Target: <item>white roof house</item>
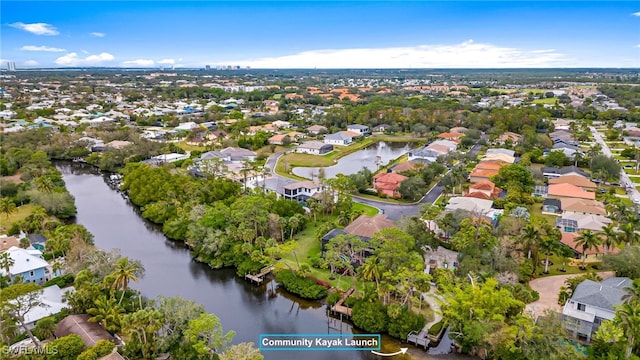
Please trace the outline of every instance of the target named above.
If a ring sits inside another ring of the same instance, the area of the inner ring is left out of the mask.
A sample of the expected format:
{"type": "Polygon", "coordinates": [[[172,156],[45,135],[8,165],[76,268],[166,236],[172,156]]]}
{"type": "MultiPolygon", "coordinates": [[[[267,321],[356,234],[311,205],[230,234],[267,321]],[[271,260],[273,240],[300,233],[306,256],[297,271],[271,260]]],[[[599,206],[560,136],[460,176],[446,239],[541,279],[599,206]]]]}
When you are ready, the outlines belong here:
{"type": "Polygon", "coordinates": [[[463,210],[480,214],[484,215],[488,214],[491,210],[494,201],[489,200],[481,199],[470,197],[452,197],[449,202],[445,208],[445,211],[451,212],[457,210],[463,210]]]}
{"type": "MultiPolygon", "coordinates": [[[[48,263],[43,259],[41,258],[42,254],[39,250],[28,250],[13,246],[6,251],[14,262],[13,265],[9,267],[9,271],[12,276],[47,267],[48,263]]],[[[0,273],[6,275],[6,269],[0,269],[0,273]]]]}
{"type": "Polygon", "coordinates": [[[44,287],[43,292],[40,298],[41,305],[34,307],[27,312],[24,317],[27,328],[32,329],[34,328],[37,321],[46,317],[59,313],[63,308],[67,307],[63,299],[63,297],[66,293],[76,291],[73,287],[62,289],[61,290],[57,284],[52,286],[44,287]]]}

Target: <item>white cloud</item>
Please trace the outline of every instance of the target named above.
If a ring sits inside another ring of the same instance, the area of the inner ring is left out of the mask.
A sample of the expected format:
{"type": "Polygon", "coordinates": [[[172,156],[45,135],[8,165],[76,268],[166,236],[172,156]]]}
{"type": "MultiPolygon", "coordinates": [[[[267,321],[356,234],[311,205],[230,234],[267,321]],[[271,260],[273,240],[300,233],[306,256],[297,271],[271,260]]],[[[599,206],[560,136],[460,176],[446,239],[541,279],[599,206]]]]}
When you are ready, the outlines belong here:
{"type": "Polygon", "coordinates": [[[158,64],[167,64],[172,65],[176,63],[176,60],[174,59],[163,59],[158,61],[158,64]]]}
{"type": "Polygon", "coordinates": [[[409,47],[334,49],[312,50],[290,55],[249,60],[224,62],[257,68],[431,68],[502,68],[576,66],[570,59],[553,49],[533,50],[529,51],[517,48],[504,47],[491,44],[474,43],[472,39],[458,44],[448,45],[421,45],[409,47]]]}
{"type": "Polygon", "coordinates": [[[96,37],[100,37],[101,38],[106,36],[106,34],[105,33],[97,32],[93,32],[89,33],[89,34],[96,37]]]}
{"type": "Polygon", "coordinates": [[[82,50],[80,51],[84,54],[88,54],[90,53],[86,50],[82,50]]]}
{"type": "Polygon", "coordinates": [[[52,47],[42,46],[26,45],[22,47],[21,46],[20,50],[25,51],[33,51],[52,52],[64,52],[67,50],[65,49],[52,47]]]}
{"type": "Polygon", "coordinates": [[[28,66],[31,67],[39,65],[39,63],[37,61],[33,60],[28,60],[23,63],[24,66],[28,66]]]}
{"type": "Polygon", "coordinates": [[[636,12],[635,12],[630,15],[635,16],[636,16],[640,17],[640,11],[636,12]]]}
{"type": "Polygon", "coordinates": [[[94,66],[103,65],[103,63],[113,60],[115,58],[112,54],[104,52],[96,55],[90,55],[84,58],[78,56],[78,53],[72,52],[56,59],[55,63],[60,66],[94,66]]]}
{"type": "Polygon", "coordinates": [[[127,67],[149,67],[154,66],[154,61],[150,59],[137,59],[135,60],[125,61],[120,65],[127,67]]]}
{"type": "Polygon", "coordinates": [[[640,48],[640,44],[636,45],[635,44],[635,48],[640,48]]]}
{"type": "Polygon", "coordinates": [[[10,26],[27,31],[28,32],[38,35],[58,35],[59,33],[55,27],[50,24],[44,23],[35,23],[27,24],[20,22],[10,24],[10,26]]]}

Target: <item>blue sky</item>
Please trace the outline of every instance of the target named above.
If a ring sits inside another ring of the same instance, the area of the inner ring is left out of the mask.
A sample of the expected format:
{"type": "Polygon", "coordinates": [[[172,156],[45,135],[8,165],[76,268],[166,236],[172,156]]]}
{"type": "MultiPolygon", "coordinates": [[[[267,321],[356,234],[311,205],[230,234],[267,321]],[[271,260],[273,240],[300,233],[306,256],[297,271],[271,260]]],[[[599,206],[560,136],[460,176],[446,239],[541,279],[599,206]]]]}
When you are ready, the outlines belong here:
{"type": "Polygon", "coordinates": [[[104,66],[125,67],[199,67],[229,64],[262,68],[396,68],[581,67],[640,67],[640,4],[635,1],[535,1],[470,1],[416,1],[298,2],[290,1],[232,2],[210,1],[185,2],[169,1],[69,1],[4,1],[0,2],[1,20],[1,59],[14,61],[18,67],[104,66]]]}

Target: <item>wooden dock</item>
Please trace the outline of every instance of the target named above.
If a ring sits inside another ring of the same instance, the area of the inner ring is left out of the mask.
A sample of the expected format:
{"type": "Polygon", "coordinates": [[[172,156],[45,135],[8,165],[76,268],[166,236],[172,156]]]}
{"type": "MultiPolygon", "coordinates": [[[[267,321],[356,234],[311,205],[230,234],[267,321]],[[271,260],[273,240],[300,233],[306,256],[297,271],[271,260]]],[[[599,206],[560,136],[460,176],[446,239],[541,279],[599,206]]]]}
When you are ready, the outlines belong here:
{"type": "Polygon", "coordinates": [[[264,277],[273,271],[276,268],[273,265],[262,268],[258,274],[246,274],[244,278],[249,280],[253,283],[260,284],[264,281],[264,277]]]}
{"type": "Polygon", "coordinates": [[[347,316],[349,319],[352,315],[352,309],[343,305],[344,301],[353,293],[355,289],[354,288],[350,288],[347,292],[345,292],[338,302],[330,308],[331,313],[340,314],[342,318],[342,315],[347,316]]]}
{"type": "Polygon", "coordinates": [[[419,346],[424,347],[425,350],[429,345],[430,341],[428,337],[428,332],[423,329],[423,330],[416,334],[414,331],[410,332],[407,337],[407,342],[410,344],[414,344],[415,346],[419,346]]]}

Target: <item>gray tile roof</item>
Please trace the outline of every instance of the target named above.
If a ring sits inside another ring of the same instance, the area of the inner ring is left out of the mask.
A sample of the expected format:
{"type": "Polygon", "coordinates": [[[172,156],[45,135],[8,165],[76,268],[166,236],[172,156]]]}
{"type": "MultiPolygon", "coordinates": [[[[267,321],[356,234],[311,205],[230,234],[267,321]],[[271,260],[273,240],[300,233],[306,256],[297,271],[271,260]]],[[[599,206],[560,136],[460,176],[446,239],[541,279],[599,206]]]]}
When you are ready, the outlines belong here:
{"type": "Polygon", "coordinates": [[[611,278],[600,283],[589,280],[585,280],[578,285],[573,293],[572,300],[576,302],[608,310],[615,311],[614,307],[620,305],[622,302],[622,297],[627,293],[622,289],[631,284],[631,280],[627,278],[611,278]]]}

